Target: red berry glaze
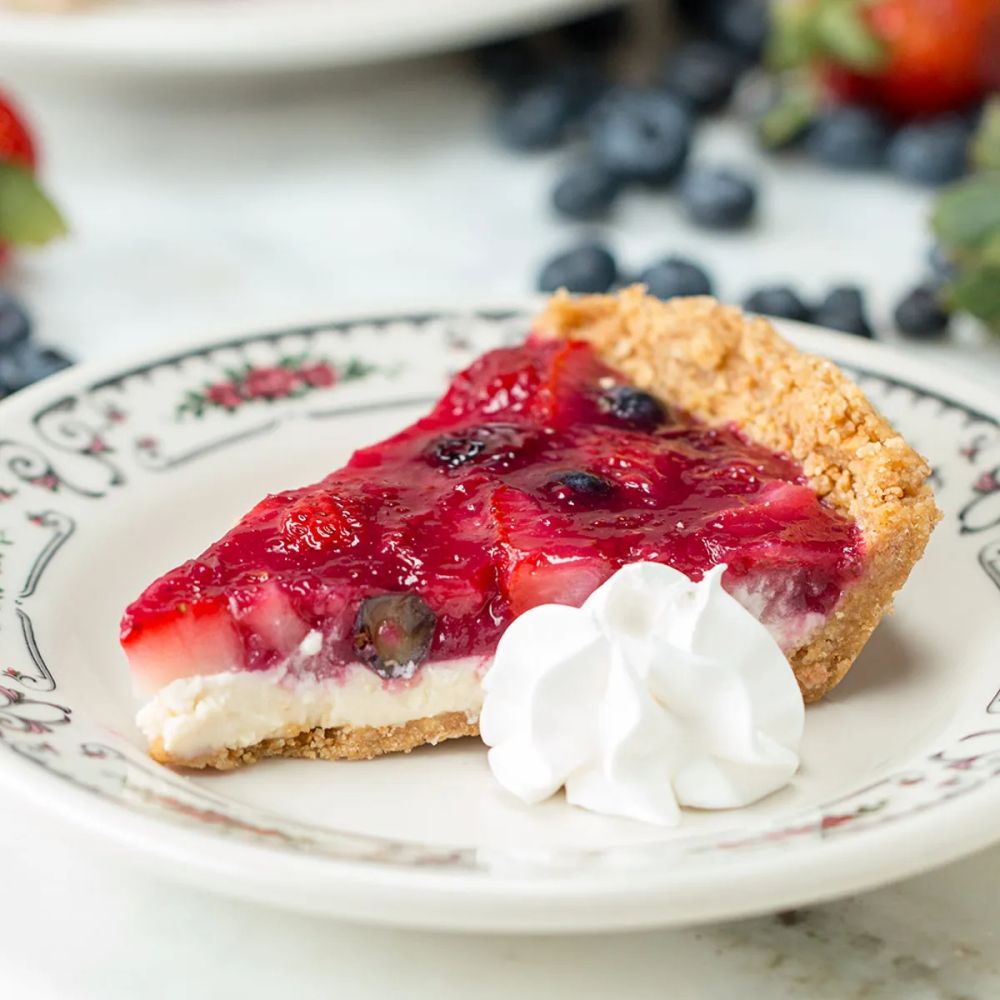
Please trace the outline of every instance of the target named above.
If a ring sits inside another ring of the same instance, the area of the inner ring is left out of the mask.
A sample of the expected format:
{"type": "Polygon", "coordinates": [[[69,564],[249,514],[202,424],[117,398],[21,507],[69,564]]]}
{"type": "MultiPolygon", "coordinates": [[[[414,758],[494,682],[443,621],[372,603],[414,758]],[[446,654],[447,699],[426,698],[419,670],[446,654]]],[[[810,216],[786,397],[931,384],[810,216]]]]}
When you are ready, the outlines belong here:
{"type": "Polygon", "coordinates": [[[323,632],[324,644],[307,669],[324,677],[359,663],[356,624],[363,601],[383,595],[417,595],[427,608],[420,621],[435,620],[427,660],[490,655],[512,617],[542,602],[579,604],[620,566],[642,559],[668,563],[695,579],[715,564],[727,562],[726,587],[763,594],[754,611],[770,617],[828,614],[863,565],[862,540],[856,526],[820,502],[793,461],[745,441],[736,429],[710,428],[660,405],[601,363],[586,344],[529,340],[524,346],[490,351],[459,375],[429,415],[384,442],[362,449],[321,483],[268,497],[208,551],[156,581],[126,610],[121,639],[137,674],[154,681],[226,669],[265,669],[283,661],[312,628],[323,632]]]}

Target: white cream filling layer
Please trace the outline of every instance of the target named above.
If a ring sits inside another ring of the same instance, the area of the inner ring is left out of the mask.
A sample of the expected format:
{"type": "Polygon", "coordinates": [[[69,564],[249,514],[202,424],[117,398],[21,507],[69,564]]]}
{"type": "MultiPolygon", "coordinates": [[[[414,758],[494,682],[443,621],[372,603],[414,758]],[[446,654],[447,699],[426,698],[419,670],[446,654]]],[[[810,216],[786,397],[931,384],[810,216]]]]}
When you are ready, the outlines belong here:
{"type": "Polygon", "coordinates": [[[288,665],[266,671],[225,673],[177,679],[162,689],[137,714],[137,724],[150,743],[159,743],[172,757],[193,759],[220,749],[250,747],[262,740],[317,728],[389,726],[450,712],[461,712],[476,720],[484,700],[480,680],[489,661],[478,656],[427,664],[409,682],[386,682],[369,669],[359,665],[342,677],[323,680],[289,670],[288,665]]]}
{"type": "MultiPolygon", "coordinates": [[[[483,701],[482,680],[493,658],[470,657],[427,664],[416,671],[412,679],[387,683],[361,664],[339,679],[317,680],[302,668],[322,650],[321,632],[310,631],[288,662],[267,672],[223,672],[178,679],[157,691],[138,713],[136,722],[150,743],[159,744],[171,757],[192,759],[224,749],[250,747],[262,740],[317,728],[380,726],[396,725],[449,712],[462,712],[477,720],[483,701]]],[[[759,581],[739,582],[732,595],[758,619],[764,618],[766,627],[784,651],[801,645],[826,621],[823,615],[805,614],[768,616],[766,610],[773,595],[759,581]]]]}

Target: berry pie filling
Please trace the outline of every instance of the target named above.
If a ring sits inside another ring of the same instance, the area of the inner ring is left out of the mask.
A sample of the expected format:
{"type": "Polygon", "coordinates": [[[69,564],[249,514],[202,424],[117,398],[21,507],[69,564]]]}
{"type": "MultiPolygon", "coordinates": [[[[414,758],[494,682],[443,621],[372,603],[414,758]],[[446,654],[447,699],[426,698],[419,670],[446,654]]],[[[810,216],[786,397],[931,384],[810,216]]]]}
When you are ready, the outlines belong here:
{"type": "Polygon", "coordinates": [[[589,344],[532,338],[521,346],[490,351],[457,376],[430,414],[384,442],[357,451],[346,465],[316,485],[268,496],[207,551],[156,580],[124,613],[121,636],[138,689],[154,699],[140,712],[140,724],[153,744],[175,756],[188,757],[319,727],[395,725],[444,712],[465,712],[473,722],[481,704],[480,681],[508,624],[529,608],[552,603],[579,606],[620,567],[637,562],[667,563],[697,582],[712,567],[725,563],[723,587],[766,626],[783,650],[796,649],[821,627],[864,566],[864,546],[858,526],[819,500],[795,462],[744,439],[738,428],[708,427],[637,388],[600,361],[589,344]]]}

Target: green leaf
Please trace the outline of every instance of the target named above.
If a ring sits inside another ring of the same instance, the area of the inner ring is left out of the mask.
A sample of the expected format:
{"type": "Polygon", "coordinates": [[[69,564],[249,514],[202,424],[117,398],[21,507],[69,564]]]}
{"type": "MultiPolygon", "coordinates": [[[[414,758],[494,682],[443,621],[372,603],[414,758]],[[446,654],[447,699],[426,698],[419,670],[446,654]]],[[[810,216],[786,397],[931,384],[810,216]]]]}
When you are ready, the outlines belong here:
{"type": "Polygon", "coordinates": [[[40,187],[32,173],[22,166],[6,161],[0,161],[0,240],[16,244],[40,246],[68,232],[64,220],[56,207],[40,187]]]}
{"type": "Polygon", "coordinates": [[[954,308],[966,311],[982,320],[1000,334],[1000,267],[981,267],[960,274],[948,288],[947,296],[949,304],[954,308]]]}
{"type": "Polygon", "coordinates": [[[980,125],[972,142],[971,157],[973,163],[979,170],[1000,170],[1000,97],[994,97],[985,105],[980,125]]]}
{"type": "Polygon", "coordinates": [[[985,245],[1000,228],[1000,172],[991,172],[971,177],[945,190],[939,195],[932,214],[932,227],[941,242],[947,246],[963,249],[977,249],[985,245]]]}
{"type": "Polygon", "coordinates": [[[818,98],[814,88],[798,83],[784,87],[775,104],[758,119],[756,126],[758,140],[766,149],[780,149],[795,141],[805,130],[815,117],[818,105],[818,98]]]}
{"type": "Polygon", "coordinates": [[[785,2],[773,5],[771,29],[766,43],[765,60],[770,69],[781,70],[801,66],[809,61],[816,52],[818,45],[816,30],[817,17],[815,5],[785,2]]]}
{"type": "Polygon", "coordinates": [[[885,63],[887,55],[885,44],[871,30],[865,20],[863,13],[864,3],[859,0],[827,0],[820,4],[816,15],[815,32],[822,52],[838,63],[863,72],[872,72],[881,68],[885,63]]]}

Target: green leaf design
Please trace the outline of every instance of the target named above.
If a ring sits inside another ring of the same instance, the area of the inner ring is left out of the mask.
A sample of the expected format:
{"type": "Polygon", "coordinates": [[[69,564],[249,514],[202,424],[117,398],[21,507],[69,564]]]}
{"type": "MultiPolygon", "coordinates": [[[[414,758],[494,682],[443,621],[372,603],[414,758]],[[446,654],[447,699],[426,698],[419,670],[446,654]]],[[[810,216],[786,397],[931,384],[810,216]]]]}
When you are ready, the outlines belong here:
{"type": "Polygon", "coordinates": [[[31,172],[22,166],[6,161],[0,161],[0,239],[15,244],[39,246],[67,233],[67,227],[58,209],[44,192],[31,172]]]}

